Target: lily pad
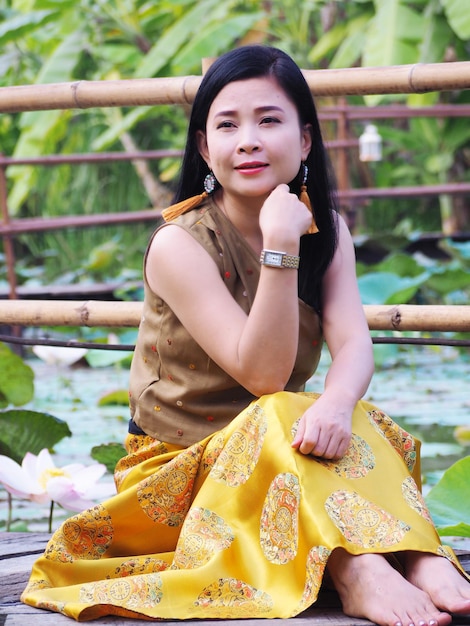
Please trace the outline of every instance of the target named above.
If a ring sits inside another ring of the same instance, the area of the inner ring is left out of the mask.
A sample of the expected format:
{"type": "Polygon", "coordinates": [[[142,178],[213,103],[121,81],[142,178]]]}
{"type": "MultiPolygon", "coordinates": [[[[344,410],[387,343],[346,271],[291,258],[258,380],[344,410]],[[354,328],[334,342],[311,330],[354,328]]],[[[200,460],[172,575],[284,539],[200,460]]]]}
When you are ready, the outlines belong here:
{"type": "Polygon", "coordinates": [[[0,453],[11,458],[19,464],[27,452],[38,454],[43,448],[52,449],[54,445],[67,436],[68,438],[72,434],[66,422],[59,419],[49,414],[26,410],[11,410],[0,413],[0,453]]]}
{"type": "Polygon", "coordinates": [[[441,479],[429,492],[426,497],[426,501],[435,524],[440,535],[445,536],[455,536],[470,537],[470,502],[470,455],[453,464],[443,475],[441,479]]]}
{"type": "Polygon", "coordinates": [[[126,451],[123,445],[119,443],[113,442],[112,443],[96,446],[92,448],[91,453],[92,458],[98,462],[104,464],[109,472],[113,473],[117,462],[126,455],[126,451]]]}
{"type": "Polygon", "coordinates": [[[127,389],[118,389],[104,395],[98,400],[98,406],[116,405],[125,406],[129,406],[129,393],[127,389]]]}
{"type": "Polygon", "coordinates": [[[32,398],[34,394],[34,372],[29,366],[25,364],[21,358],[10,350],[7,346],[0,342],[0,405],[2,408],[12,404],[15,406],[20,406],[29,402],[32,398]]]}

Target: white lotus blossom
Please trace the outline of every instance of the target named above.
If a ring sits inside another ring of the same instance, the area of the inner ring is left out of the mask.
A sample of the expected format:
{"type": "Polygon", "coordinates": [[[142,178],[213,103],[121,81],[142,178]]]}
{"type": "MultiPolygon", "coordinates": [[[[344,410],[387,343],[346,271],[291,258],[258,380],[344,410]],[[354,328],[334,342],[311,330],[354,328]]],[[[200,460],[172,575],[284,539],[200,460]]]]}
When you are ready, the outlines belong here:
{"type": "Polygon", "coordinates": [[[20,466],[8,456],[0,455],[0,481],[8,492],[14,496],[27,499],[40,504],[55,502],[68,510],[78,512],[95,505],[94,500],[103,499],[110,496],[114,490],[113,484],[96,484],[106,471],[106,467],[102,464],[97,463],[87,466],[76,463],[66,465],[61,468],[56,467],[48,450],[44,449],[37,455],[27,452],[20,466]]]}

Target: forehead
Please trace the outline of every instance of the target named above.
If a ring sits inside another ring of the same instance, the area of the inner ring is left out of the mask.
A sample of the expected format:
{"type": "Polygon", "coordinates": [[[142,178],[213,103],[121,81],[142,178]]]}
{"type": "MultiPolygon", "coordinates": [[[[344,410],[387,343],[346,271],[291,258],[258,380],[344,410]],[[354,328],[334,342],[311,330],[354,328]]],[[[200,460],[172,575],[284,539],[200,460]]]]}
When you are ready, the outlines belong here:
{"type": "Polygon", "coordinates": [[[249,109],[277,107],[287,111],[296,110],[295,106],[284,90],[274,78],[266,77],[260,77],[232,82],[226,85],[218,94],[213,101],[209,111],[209,117],[214,116],[225,111],[236,111],[249,108],[249,109]]]}

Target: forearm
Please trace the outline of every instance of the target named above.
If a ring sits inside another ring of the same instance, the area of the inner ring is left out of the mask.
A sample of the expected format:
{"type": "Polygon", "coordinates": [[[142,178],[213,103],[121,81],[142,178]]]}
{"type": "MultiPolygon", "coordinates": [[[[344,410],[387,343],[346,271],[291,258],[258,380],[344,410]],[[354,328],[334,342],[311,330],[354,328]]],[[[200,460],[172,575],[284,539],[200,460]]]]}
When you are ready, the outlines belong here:
{"type": "Polygon", "coordinates": [[[299,319],[299,310],[297,290],[297,271],[290,269],[279,269],[262,267],[260,279],[255,299],[238,344],[238,365],[240,374],[249,384],[251,391],[258,395],[282,390],[289,379],[294,365],[298,347],[299,319]]]}
{"type": "Polygon", "coordinates": [[[341,402],[348,405],[352,409],[366,392],[370,383],[374,369],[372,343],[368,334],[348,340],[333,357],[331,365],[325,379],[324,393],[338,396],[341,402]]]}

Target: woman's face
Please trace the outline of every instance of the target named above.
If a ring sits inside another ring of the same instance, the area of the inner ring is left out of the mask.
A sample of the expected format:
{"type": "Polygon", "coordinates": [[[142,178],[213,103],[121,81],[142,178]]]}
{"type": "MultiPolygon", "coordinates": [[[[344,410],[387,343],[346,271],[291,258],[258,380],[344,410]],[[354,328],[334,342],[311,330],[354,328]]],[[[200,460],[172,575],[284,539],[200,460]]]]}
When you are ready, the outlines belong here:
{"type": "Polygon", "coordinates": [[[198,145],[200,153],[226,193],[243,197],[266,197],[278,184],[291,182],[298,173],[302,160],[306,159],[311,148],[311,137],[309,126],[301,127],[296,107],[274,79],[263,77],[229,83],[219,93],[210,107],[205,132],[198,132],[198,145]]]}

